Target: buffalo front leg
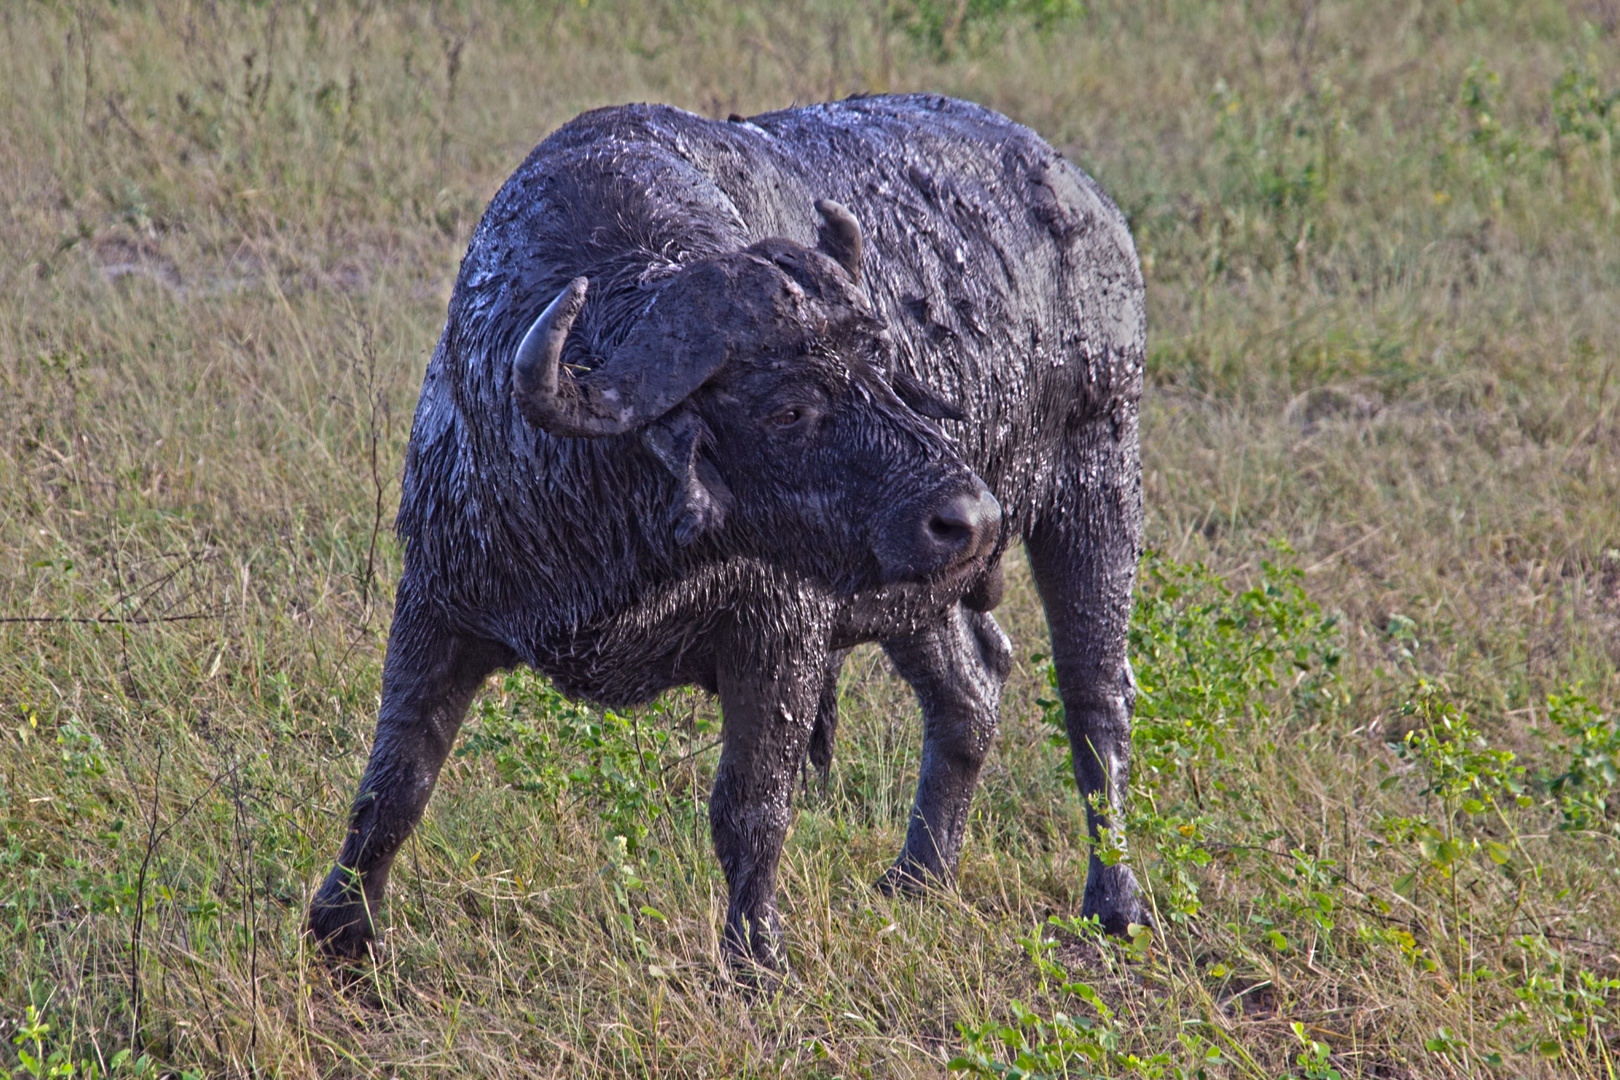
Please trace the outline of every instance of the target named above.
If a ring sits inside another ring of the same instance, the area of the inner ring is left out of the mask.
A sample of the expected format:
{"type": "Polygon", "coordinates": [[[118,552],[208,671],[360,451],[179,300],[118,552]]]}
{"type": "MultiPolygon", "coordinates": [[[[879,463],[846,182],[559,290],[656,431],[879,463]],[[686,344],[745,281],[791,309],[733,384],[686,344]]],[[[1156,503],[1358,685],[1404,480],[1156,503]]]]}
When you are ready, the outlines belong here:
{"type": "Polygon", "coordinates": [[[308,916],[308,929],[328,957],[354,958],[364,954],[375,933],[376,921],[390,868],[399,849],[419,821],[474,693],[489,673],[512,662],[504,646],[452,636],[402,584],[386,652],[379,720],[370,758],[350,812],[349,827],[335,865],[313,901],[308,916]]]}
{"type": "Polygon", "coordinates": [[[824,656],[762,659],[750,648],[727,649],[718,666],[718,685],[723,721],[723,745],[709,805],[713,843],[730,890],[723,940],[732,959],[780,972],[788,969],[776,899],[777,872],[790,821],[791,797],[814,725],[826,669],[824,656]]]}
{"type": "Polygon", "coordinates": [[[966,829],[971,801],[981,767],[997,730],[1002,691],[1013,663],[1010,642],[990,615],[958,605],[941,624],[905,638],[886,641],[883,648],[917,694],[923,710],[924,740],[918,784],[903,851],[878,884],[885,893],[913,890],[929,882],[945,884],[954,880],[966,829]]]}
{"type": "Polygon", "coordinates": [[[1044,605],[1052,637],[1052,652],[1078,790],[1086,805],[1089,833],[1093,843],[1081,915],[1097,917],[1107,932],[1122,937],[1131,923],[1148,924],[1151,920],[1127,864],[1104,865],[1094,844],[1124,806],[1129,778],[1135,686],[1126,652],[1132,593],[1142,529],[1140,470],[1136,457],[1135,412],[1118,427],[1104,422],[1079,431],[1066,468],[1073,478],[1060,489],[1059,504],[1035,522],[1027,541],[1031,570],[1044,605]]]}

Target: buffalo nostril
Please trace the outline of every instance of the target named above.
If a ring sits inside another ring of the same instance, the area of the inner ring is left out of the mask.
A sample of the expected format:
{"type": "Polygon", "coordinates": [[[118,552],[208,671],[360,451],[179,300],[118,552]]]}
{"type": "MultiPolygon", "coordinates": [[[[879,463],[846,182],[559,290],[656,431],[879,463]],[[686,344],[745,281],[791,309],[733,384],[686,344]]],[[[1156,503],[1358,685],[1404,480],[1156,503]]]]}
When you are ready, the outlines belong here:
{"type": "Polygon", "coordinates": [[[928,524],[929,533],[936,542],[943,546],[964,546],[972,540],[974,530],[972,521],[955,506],[935,513],[928,524]]]}
{"type": "Polygon", "coordinates": [[[1000,506],[988,489],[981,487],[974,491],[960,493],[935,509],[928,522],[927,527],[930,537],[938,546],[952,551],[971,550],[976,552],[1000,521],[1000,506]]]}

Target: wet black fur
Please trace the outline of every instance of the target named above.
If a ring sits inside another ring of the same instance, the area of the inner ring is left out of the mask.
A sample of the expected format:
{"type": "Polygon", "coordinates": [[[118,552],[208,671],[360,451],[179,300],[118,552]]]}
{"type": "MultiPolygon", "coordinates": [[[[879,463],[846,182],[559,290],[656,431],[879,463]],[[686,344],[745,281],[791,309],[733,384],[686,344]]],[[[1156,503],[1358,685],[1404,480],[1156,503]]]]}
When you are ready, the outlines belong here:
{"type": "MultiPolygon", "coordinates": [[[[726,738],[710,808],[717,851],[732,889],[727,945],[769,967],[783,964],[774,878],[794,783],[808,750],[818,769],[830,761],[837,668],[850,645],[879,639],[924,704],[924,763],[907,843],[885,886],[952,877],[980,764],[993,736],[1011,649],[991,617],[1001,550],[1022,538],[1048,614],[1079,784],[1117,807],[1126,782],[1133,689],[1123,647],[1141,528],[1137,419],[1145,341],[1142,276],[1124,218],[1099,188],[1030,131],[978,106],[939,97],[867,97],[720,123],[664,106],[630,106],[589,112],[553,133],[513,174],[484,214],[463,263],[415,415],[398,524],[407,549],[387,658],[379,731],[343,849],[310,914],[311,931],[337,956],[363,952],[395,851],[419,818],[470,697],[491,669],[529,663],[571,694],[622,707],[690,682],[720,693],[726,738]],[[591,286],[562,358],[580,372],[611,360],[661,297],[660,318],[687,318],[695,335],[738,320],[759,330],[680,406],[646,430],[597,439],[554,438],[524,421],[512,399],[510,360],[531,322],[578,275],[591,286]],[[937,566],[915,537],[941,499],[977,487],[976,474],[994,493],[1004,515],[990,548],[961,565],[937,566]],[[848,207],[862,231],[859,285],[839,264],[850,252],[815,212],[818,198],[848,207]]],[[[1145,916],[1128,871],[1091,862],[1084,907],[1117,933],[1145,916]]]]}

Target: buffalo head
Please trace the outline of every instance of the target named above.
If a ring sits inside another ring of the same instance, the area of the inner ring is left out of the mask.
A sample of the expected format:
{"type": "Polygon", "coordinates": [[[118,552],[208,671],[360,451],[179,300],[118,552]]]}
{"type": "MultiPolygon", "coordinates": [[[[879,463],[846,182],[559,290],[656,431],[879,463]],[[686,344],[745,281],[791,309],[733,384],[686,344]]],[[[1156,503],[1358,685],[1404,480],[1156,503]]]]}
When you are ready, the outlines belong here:
{"type": "Polygon", "coordinates": [[[824,220],[816,249],[778,238],[691,263],[667,282],[613,354],[582,375],[562,372],[561,356],[570,328],[585,304],[589,282],[577,277],[548,305],[523,338],[511,365],[515,405],[531,424],[557,438],[592,438],[637,433],[678,480],[673,515],[676,538],[683,546],[727,525],[745,546],[851,589],[889,582],[970,575],[999,541],[1001,507],[930,419],[959,418],[955,408],[911,377],[890,375],[893,347],[885,327],[859,290],[862,244],[859,226],[845,208],[825,200],[816,205],[824,220]]]}

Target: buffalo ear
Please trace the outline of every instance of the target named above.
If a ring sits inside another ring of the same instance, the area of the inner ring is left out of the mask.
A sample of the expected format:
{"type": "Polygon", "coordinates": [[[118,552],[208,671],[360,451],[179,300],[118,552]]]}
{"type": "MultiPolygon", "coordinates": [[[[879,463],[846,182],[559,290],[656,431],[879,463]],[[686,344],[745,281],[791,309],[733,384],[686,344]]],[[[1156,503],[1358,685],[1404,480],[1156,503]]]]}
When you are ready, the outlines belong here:
{"type": "Polygon", "coordinates": [[[707,456],[698,451],[693,454],[692,466],[682,479],[680,493],[670,515],[675,522],[675,537],[679,545],[688,546],[707,532],[718,530],[723,526],[734,498],[716,468],[707,456]]]}
{"type": "Polygon", "coordinates": [[[680,409],[649,425],[643,432],[643,440],[677,480],[677,494],[670,510],[677,543],[683,547],[691,544],[705,533],[722,527],[733,501],[731,492],[703,450],[711,435],[706,425],[690,409],[680,409]]]}
{"type": "Polygon", "coordinates": [[[933,419],[966,420],[967,416],[960,406],[944,398],[918,379],[904,371],[896,371],[891,380],[891,384],[896,394],[907,406],[920,415],[933,419]]]}
{"type": "Polygon", "coordinates": [[[841,265],[856,285],[860,283],[863,245],[861,229],[853,214],[841,204],[828,200],[818,200],[814,207],[824,220],[818,231],[818,248],[841,265]]]}

